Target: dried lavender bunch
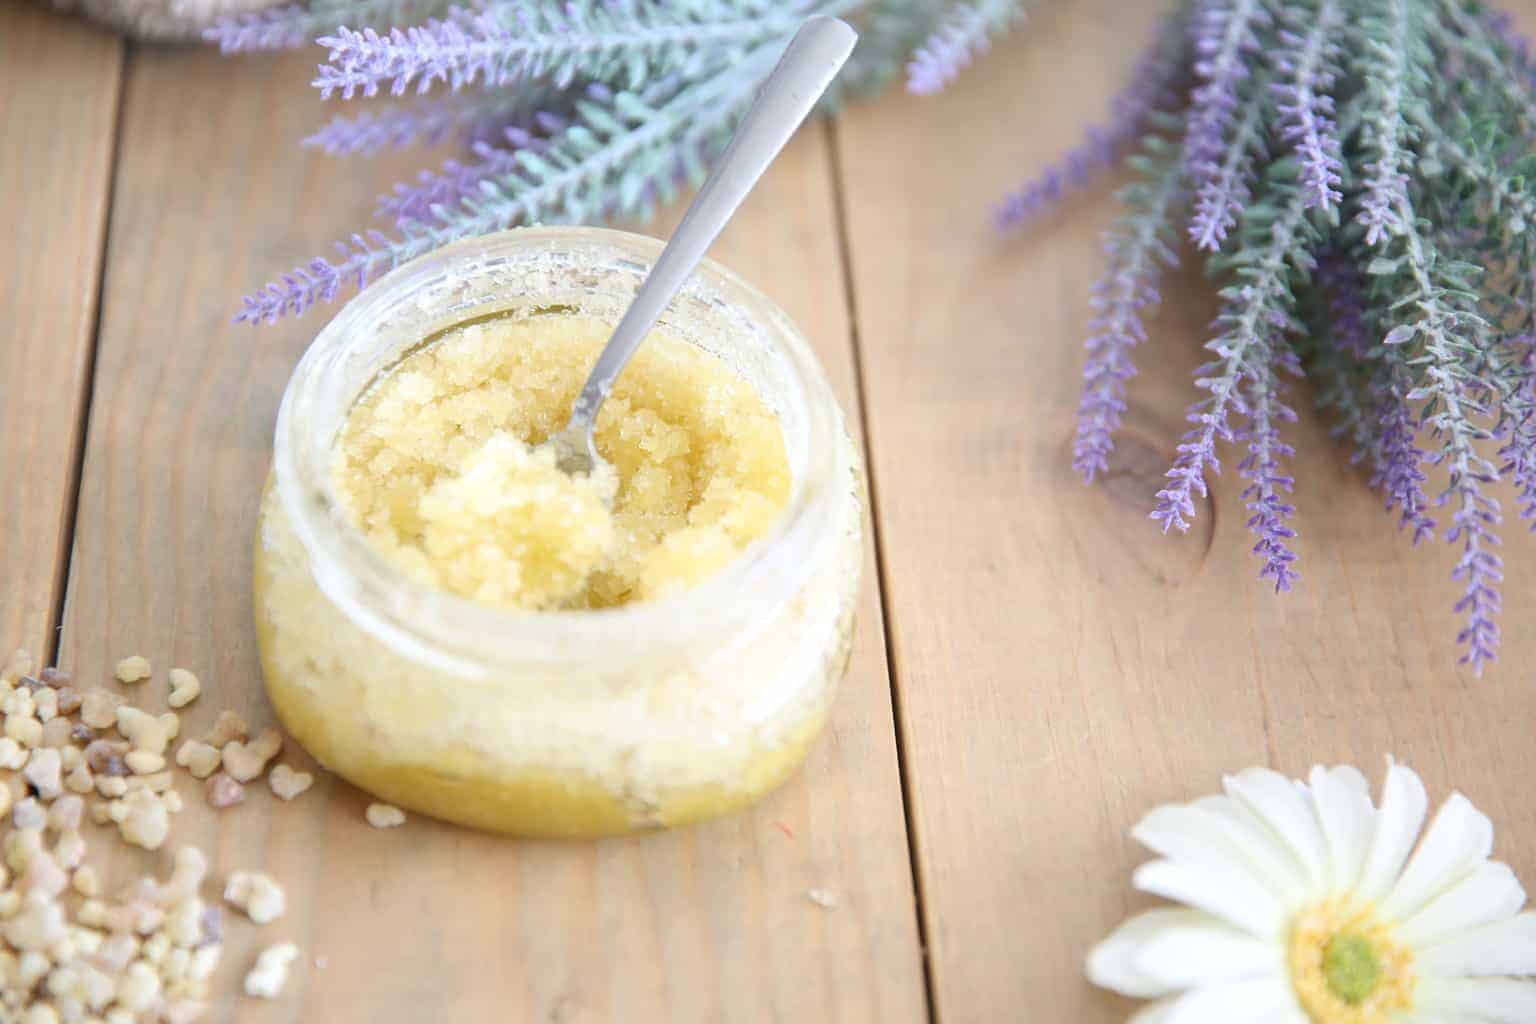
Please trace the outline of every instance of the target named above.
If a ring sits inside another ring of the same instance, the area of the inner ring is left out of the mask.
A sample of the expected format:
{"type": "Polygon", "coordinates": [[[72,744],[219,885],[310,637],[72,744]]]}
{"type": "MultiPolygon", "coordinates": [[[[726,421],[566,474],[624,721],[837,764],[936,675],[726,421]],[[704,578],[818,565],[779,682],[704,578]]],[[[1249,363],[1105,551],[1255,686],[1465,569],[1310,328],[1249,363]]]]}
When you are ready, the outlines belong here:
{"type": "Polygon", "coordinates": [[[1461,658],[1478,672],[1498,655],[1501,509],[1494,487],[1505,476],[1514,484],[1520,518],[1536,526],[1536,188],[1536,61],[1505,18],[1473,0],[1190,0],[1174,12],[1112,112],[1113,130],[1092,129],[1082,147],[1005,201],[999,220],[1014,224],[1055,200],[1139,132],[1147,135],[1134,162],[1142,180],[1124,193],[1126,212],[1108,238],[1109,267],[1096,290],[1074,454],[1074,467],[1089,482],[1107,470],[1134,367],[1131,348],[1146,339],[1141,315],[1156,299],[1157,272],[1177,257],[1169,241],[1183,230],[1220,284],[1221,311],[1195,386],[1202,392],[1152,515],[1165,530],[1187,530],[1225,443],[1244,448],[1239,467],[1262,576],[1283,592],[1298,580],[1285,427],[1295,417],[1284,401],[1286,379],[1305,374],[1388,507],[1417,541],[1439,533],[1457,548],[1461,658]],[[1184,93],[1169,103],[1165,83],[1183,81],[1184,93]]]}
{"type": "Polygon", "coordinates": [[[238,319],[255,323],[303,312],[444,243],[520,224],[646,217],[684,184],[701,180],[795,30],[813,13],[848,16],[861,28],[861,44],[827,99],[830,110],[849,95],[882,89],[909,63],[912,82],[948,83],[997,34],[1015,22],[1021,0],[424,0],[316,0],[227,20],[206,33],[227,52],[292,48],[314,41],[329,51],[314,83],[323,96],[359,101],[387,94],[392,100],[329,121],[305,142],[334,155],[360,154],[462,138],[470,153],[381,196],[378,213],[386,223],[337,243],[337,257],[312,259],[246,298],[238,319]]]}

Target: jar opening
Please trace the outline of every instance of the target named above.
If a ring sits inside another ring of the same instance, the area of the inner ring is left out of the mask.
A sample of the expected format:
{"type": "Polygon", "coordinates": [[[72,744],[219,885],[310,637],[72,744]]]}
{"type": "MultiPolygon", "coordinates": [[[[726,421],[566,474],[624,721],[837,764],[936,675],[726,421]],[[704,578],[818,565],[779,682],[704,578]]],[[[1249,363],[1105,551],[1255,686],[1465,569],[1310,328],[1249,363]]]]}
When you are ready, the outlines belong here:
{"type": "Polygon", "coordinates": [[[479,319],[581,313],[615,324],[662,248],[655,239],[594,228],[524,228],[450,245],[394,271],[359,294],[322,330],[292,376],[279,413],[273,462],[279,497],[325,594],[365,628],[414,654],[470,676],[507,663],[562,663],[575,667],[619,643],[638,657],[681,651],[703,631],[717,626],[721,636],[735,635],[803,585],[818,545],[828,542],[840,417],[813,354],[782,311],[730,272],[707,261],[661,319],[667,332],[720,358],[754,388],[780,421],[792,480],[789,502],[769,531],[716,573],[684,591],[612,608],[575,611],[516,611],[483,604],[412,581],[384,557],[352,522],[337,496],[331,470],[335,442],[358,397],[407,354],[451,328],[479,319]]]}

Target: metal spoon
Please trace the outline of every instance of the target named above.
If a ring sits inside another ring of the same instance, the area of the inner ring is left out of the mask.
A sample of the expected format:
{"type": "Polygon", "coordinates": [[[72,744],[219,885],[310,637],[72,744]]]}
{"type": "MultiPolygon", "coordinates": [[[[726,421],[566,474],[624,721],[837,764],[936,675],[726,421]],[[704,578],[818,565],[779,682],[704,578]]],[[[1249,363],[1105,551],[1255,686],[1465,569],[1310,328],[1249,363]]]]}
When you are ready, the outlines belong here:
{"type": "Polygon", "coordinates": [[[848,24],[829,16],[814,16],[799,29],[738,128],[715,170],[707,179],[598,358],[574,405],[568,424],[545,442],[555,450],[558,468],[569,474],[589,474],[606,463],[595,448],[594,431],[597,414],[624,367],[736,210],[815,105],[852,52],[858,36],[848,24]]]}

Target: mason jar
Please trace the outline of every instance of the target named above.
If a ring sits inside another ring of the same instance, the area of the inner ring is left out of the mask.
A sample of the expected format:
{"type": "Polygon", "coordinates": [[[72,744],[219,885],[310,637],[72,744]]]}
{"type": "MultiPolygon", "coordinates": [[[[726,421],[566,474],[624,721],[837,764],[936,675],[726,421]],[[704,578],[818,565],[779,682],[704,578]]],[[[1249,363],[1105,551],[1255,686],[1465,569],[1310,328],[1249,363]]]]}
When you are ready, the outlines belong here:
{"type": "Polygon", "coordinates": [[[292,375],[277,419],[272,474],[262,500],[255,554],[255,610],[266,689],[285,727],[321,764],[390,804],[473,827],[529,836],[578,837],[619,834],[697,821],[744,806],[777,786],[799,766],[824,725],[849,653],[862,555],[864,492],[861,461],[819,363],[799,330],[774,304],[731,272],[707,260],[660,320],[668,334],[720,358],[755,389],[781,425],[792,482],[788,503],[771,529],[718,573],[682,592],[608,609],[523,612],[481,604],[408,579],[356,529],[338,498],[332,477],[334,446],[357,399],[399,360],[442,331],[490,316],[555,316],[575,312],[616,325],[661,250],[655,239],[593,228],[524,228],[452,244],[397,269],[359,294],[322,330],[292,375]]]}

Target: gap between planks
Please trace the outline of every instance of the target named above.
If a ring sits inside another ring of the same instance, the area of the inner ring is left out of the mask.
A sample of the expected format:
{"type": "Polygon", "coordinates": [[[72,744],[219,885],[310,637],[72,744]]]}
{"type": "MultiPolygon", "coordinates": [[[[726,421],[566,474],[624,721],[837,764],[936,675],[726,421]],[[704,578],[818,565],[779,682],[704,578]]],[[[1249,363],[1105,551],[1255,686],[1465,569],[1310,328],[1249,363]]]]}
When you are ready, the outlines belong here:
{"type": "Polygon", "coordinates": [[[828,153],[838,255],[847,312],[854,377],[855,411],[862,440],[877,586],[882,617],[884,645],[895,732],[894,737],[911,876],[916,902],[916,918],[921,954],[925,1001],[929,1019],[936,1024],[940,1021],[935,994],[932,966],[928,953],[929,920],[917,835],[918,821],[913,809],[915,796],[908,773],[906,719],[897,680],[900,670],[894,638],[894,618],[887,585],[887,567],[878,507],[879,494],[873,457],[874,443],[865,390],[865,366],[847,211],[845,170],[838,142],[839,121],[834,117],[826,120],[823,137],[828,153]]]}
{"type": "Polygon", "coordinates": [[[74,534],[78,513],[87,439],[95,389],[96,356],[99,347],[108,250],[111,237],[111,214],[117,186],[116,164],[122,141],[123,117],[128,69],[134,53],[131,45],[119,40],[116,48],[117,62],[111,131],[105,178],[105,199],[96,253],[96,271],[89,315],[88,340],[83,358],[82,381],[79,389],[74,442],[65,494],[59,552],[56,558],[44,665],[56,665],[60,651],[63,619],[74,552],[74,534]]]}
{"type": "Polygon", "coordinates": [[[10,506],[0,528],[0,557],[12,580],[0,609],[0,645],[24,647],[53,662],[67,586],[96,341],[118,126],[121,117],[125,45],[118,37],[83,20],[29,4],[0,6],[0,132],[8,141],[0,156],[0,180],[14,180],[23,185],[0,197],[0,222],[11,228],[3,242],[12,259],[0,283],[0,304],[10,312],[10,337],[0,353],[0,375],[16,385],[0,407],[0,461],[10,506]]]}

